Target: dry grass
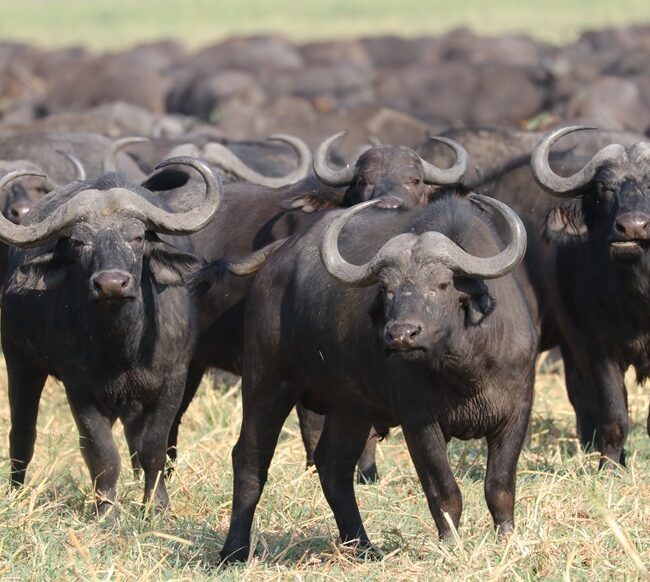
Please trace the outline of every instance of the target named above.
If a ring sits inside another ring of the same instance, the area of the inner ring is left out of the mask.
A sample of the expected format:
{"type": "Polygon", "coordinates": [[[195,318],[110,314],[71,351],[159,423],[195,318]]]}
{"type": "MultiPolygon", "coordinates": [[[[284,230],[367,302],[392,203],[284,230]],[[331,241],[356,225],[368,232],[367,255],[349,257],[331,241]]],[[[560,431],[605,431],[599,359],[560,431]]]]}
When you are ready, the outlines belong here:
{"type": "MultiPolygon", "coordinates": [[[[650,441],[644,431],[648,400],[643,388],[630,384],[630,405],[633,423],[629,444],[629,467],[610,476],[596,472],[596,458],[579,453],[573,431],[573,417],[558,374],[544,374],[538,379],[532,444],[523,454],[519,464],[516,534],[506,543],[496,541],[483,497],[485,447],[479,442],[453,442],[449,451],[465,500],[458,545],[442,545],[437,541],[435,529],[399,430],[378,448],[381,484],[356,488],[369,534],[386,555],[382,561],[355,561],[337,548],[335,523],[320,490],[316,475],[303,469],[303,453],[295,417],[284,428],[255,522],[254,539],[256,555],[248,565],[224,570],[213,564],[227,529],[231,490],[230,450],[238,434],[241,408],[237,389],[219,391],[203,386],[182,428],[179,468],[169,487],[174,506],[173,515],[148,517],[140,512],[141,484],[131,478],[123,439],[116,429],[124,462],[119,494],[124,513],[121,523],[112,529],[96,523],[92,516],[89,478],[77,448],[76,432],[61,386],[51,380],[42,400],[36,456],[28,475],[28,486],[16,493],[3,486],[0,502],[0,579],[9,580],[76,578],[85,580],[296,579],[445,579],[466,580],[521,579],[634,580],[647,574],[650,557],[650,441]]],[[[8,414],[5,386],[0,414],[2,453],[0,476],[8,476],[7,450],[8,414]]]]}

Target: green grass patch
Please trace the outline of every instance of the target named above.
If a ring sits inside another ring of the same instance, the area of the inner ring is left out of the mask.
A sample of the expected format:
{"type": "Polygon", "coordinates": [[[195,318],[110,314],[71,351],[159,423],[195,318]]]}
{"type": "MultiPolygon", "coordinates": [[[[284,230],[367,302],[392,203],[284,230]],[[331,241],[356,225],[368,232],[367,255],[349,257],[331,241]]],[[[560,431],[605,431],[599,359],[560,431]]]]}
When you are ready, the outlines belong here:
{"type": "Polygon", "coordinates": [[[542,0],[499,0],[491,2],[472,0],[452,3],[440,0],[335,0],[327,2],[320,0],[244,0],[3,0],[0,4],[0,39],[34,42],[48,47],[81,44],[97,49],[115,49],[141,42],[169,38],[177,39],[193,47],[209,44],[227,36],[272,33],[298,40],[330,38],[348,38],[389,33],[407,36],[438,34],[457,26],[468,26],[482,34],[526,33],[547,41],[564,42],[575,38],[579,32],[588,29],[650,21],[650,4],[645,0],[542,0]]]}

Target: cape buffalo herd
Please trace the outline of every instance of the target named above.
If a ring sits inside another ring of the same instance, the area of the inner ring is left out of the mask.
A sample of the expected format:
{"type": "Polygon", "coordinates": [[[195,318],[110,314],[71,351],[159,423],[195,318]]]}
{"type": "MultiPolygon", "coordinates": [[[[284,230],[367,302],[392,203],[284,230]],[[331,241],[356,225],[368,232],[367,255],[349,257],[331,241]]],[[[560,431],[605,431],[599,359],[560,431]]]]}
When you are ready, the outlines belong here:
{"type": "Polygon", "coordinates": [[[242,426],[232,453],[234,489],[230,526],[220,557],[225,563],[248,560],[253,520],[283,424],[296,406],[308,465],[314,465],[343,543],[358,555],[377,555],[366,533],[354,492],[355,468],[361,485],[377,481],[376,442],[400,425],[440,539],[455,538],[463,500],[445,451],[450,439],[486,439],[485,499],[497,532],[505,536],[513,532],[517,465],[530,425],[538,354],[558,347],[581,445],[596,452],[603,471],[625,466],[629,423],[625,371],[633,366],[639,384],[650,378],[650,141],[650,26],[589,32],[566,46],[550,46],[519,35],[485,39],[463,29],[435,38],[381,37],[300,45],[270,36],[228,40],[193,54],[171,41],[96,56],[83,49],[42,50],[27,45],[0,43],[0,284],[3,290],[1,328],[11,422],[9,444],[12,486],[23,486],[34,451],[39,401],[48,375],[63,383],[92,483],[96,513],[101,520],[115,521],[120,457],[111,430],[120,419],[136,476],[144,472],[144,503],[163,511],[171,506],[165,483],[178,457],[181,423],[207,370],[214,368],[241,376],[242,426]]]}

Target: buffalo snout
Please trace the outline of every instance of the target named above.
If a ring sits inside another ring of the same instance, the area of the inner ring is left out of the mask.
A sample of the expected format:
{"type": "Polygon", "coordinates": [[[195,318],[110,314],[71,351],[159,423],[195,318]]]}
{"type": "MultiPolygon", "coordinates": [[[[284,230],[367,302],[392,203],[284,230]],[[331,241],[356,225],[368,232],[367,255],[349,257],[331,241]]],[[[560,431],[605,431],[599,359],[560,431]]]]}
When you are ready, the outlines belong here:
{"type": "Polygon", "coordinates": [[[384,342],[387,348],[391,350],[398,351],[408,350],[422,348],[421,342],[423,326],[421,324],[413,322],[394,322],[386,324],[384,335],[384,342]]]}
{"type": "Polygon", "coordinates": [[[130,274],[122,271],[103,271],[94,275],[91,279],[91,291],[94,298],[98,300],[113,299],[127,299],[133,297],[133,280],[130,274]]]}
{"type": "Polygon", "coordinates": [[[633,211],[635,212],[626,212],[618,216],[615,223],[615,229],[617,238],[622,241],[649,240],[648,226],[650,225],[650,216],[644,212],[633,211]]]}
{"type": "Polygon", "coordinates": [[[8,209],[8,216],[9,220],[15,224],[21,224],[27,214],[30,210],[32,205],[29,201],[25,200],[18,200],[11,204],[8,209]]]}

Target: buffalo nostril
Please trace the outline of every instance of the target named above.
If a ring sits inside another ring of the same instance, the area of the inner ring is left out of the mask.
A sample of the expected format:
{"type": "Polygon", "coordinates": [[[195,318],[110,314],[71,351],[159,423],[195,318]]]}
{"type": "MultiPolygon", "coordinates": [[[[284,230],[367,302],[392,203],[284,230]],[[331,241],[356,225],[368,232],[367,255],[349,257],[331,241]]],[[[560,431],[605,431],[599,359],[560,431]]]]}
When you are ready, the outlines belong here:
{"type": "Polygon", "coordinates": [[[10,207],[8,212],[10,220],[16,224],[20,224],[23,219],[29,212],[31,208],[30,204],[21,203],[19,204],[15,204],[10,207]]]}
{"type": "Polygon", "coordinates": [[[98,298],[104,299],[125,297],[127,289],[130,286],[131,278],[127,273],[116,271],[106,271],[95,275],[92,279],[92,283],[93,289],[98,298]]]}
{"type": "Polygon", "coordinates": [[[410,331],[410,337],[414,337],[421,333],[422,331],[422,327],[421,325],[417,325],[414,329],[410,331]]]}
{"type": "Polygon", "coordinates": [[[648,228],[650,225],[650,216],[644,212],[625,212],[616,219],[614,228],[617,234],[629,240],[642,240],[648,238],[648,228]]]}
{"type": "Polygon", "coordinates": [[[410,348],[414,347],[417,336],[420,335],[423,329],[422,325],[418,324],[402,323],[399,324],[395,323],[386,327],[385,334],[385,341],[393,348],[401,349],[402,348],[410,348]]]}

